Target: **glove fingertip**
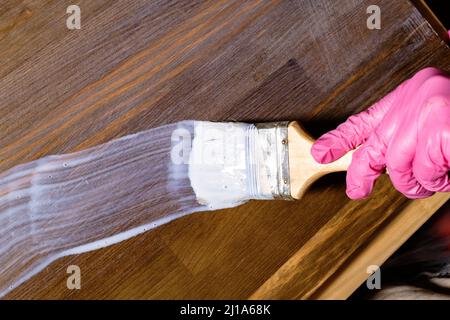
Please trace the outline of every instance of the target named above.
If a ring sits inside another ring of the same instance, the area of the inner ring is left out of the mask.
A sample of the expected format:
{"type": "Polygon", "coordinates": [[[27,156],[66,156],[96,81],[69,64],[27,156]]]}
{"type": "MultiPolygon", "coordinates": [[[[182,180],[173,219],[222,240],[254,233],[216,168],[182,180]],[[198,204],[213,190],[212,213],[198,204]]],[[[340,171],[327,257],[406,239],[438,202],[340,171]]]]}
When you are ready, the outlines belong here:
{"type": "Polygon", "coordinates": [[[429,193],[417,194],[402,194],[407,198],[413,200],[420,199],[424,199],[429,197],[433,195],[435,193],[433,192],[429,193]]]}
{"type": "Polygon", "coordinates": [[[353,200],[357,200],[366,198],[370,195],[371,191],[370,189],[358,187],[347,187],[346,193],[349,198],[353,200]]]}
{"type": "Polygon", "coordinates": [[[350,165],[347,172],[346,183],[347,184],[346,193],[349,198],[354,200],[366,198],[371,194],[376,180],[380,174],[379,172],[370,167],[369,163],[361,161],[360,157],[363,150],[359,149],[354,155],[353,161],[350,165]]]}

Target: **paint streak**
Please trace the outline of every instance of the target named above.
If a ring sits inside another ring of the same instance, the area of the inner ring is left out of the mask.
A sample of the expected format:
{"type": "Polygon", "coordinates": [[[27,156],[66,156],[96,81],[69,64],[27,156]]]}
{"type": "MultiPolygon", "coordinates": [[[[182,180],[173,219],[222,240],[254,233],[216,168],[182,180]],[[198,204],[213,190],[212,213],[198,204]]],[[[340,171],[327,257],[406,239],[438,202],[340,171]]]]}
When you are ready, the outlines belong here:
{"type": "Polygon", "coordinates": [[[194,122],[186,121],[180,123],[164,126],[124,137],[86,150],[71,154],[50,156],[16,167],[0,175],[0,296],[4,295],[43,269],[53,261],[63,256],[90,251],[122,241],[180,217],[198,211],[204,211],[208,209],[198,204],[188,177],[187,164],[172,164],[170,153],[172,148],[171,135],[175,128],[183,127],[192,132],[194,122]]]}

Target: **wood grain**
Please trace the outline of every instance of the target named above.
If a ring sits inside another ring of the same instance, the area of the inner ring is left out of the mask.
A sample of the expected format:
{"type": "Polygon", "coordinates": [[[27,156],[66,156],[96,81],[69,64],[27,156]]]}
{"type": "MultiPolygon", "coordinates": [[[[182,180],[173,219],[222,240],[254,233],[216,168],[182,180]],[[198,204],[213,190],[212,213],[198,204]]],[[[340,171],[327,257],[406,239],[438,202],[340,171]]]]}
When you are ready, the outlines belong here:
{"type": "Polygon", "coordinates": [[[359,248],[350,262],[333,275],[333,277],[318,290],[314,294],[313,298],[318,299],[342,299],[351,295],[368,276],[367,270],[368,266],[380,266],[410,237],[444,204],[450,199],[450,194],[446,193],[440,193],[434,195],[430,198],[410,202],[399,214],[393,217],[376,233],[371,241],[364,247],[359,248]]]}
{"type": "MultiPolygon", "coordinates": [[[[349,115],[364,109],[421,68],[432,65],[450,70],[450,51],[435,31],[409,1],[376,0],[382,11],[382,30],[369,30],[366,26],[368,0],[272,1],[210,1],[78,0],[82,15],[82,29],[71,31],[65,27],[66,9],[71,1],[6,0],[0,7],[0,171],[49,154],[70,152],[102,143],[114,138],[183,119],[254,122],[284,120],[299,120],[316,136],[335,126],[349,115]]],[[[344,174],[334,174],[320,179],[298,202],[252,202],[238,208],[188,216],[140,236],[101,250],[60,259],[5,298],[249,298],[308,298],[349,261],[354,253],[366,245],[387,221],[402,212],[409,202],[392,188],[386,176],[379,181],[371,198],[353,202],[345,198],[344,174]],[[72,264],[80,266],[82,274],[82,289],[73,291],[66,289],[66,267],[72,264]]]]}

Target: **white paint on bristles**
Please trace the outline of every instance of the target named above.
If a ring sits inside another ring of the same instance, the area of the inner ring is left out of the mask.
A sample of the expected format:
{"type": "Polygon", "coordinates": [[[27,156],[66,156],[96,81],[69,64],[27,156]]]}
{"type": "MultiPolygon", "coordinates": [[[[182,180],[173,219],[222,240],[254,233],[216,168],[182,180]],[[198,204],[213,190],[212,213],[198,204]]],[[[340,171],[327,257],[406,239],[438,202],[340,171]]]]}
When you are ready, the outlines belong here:
{"type": "Polygon", "coordinates": [[[207,206],[211,209],[218,209],[232,207],[239,205],[251,199],[273,199],[270,187],[274,182],[273,174],[277,172],[276,152],[265,152],[275,144],[274,137],[274,129],[257,129],[254,124],[238,123],[195,122],[194,129],[194,136],[189,161],[189,176],[191,184],[199,202],[207,206]]]}

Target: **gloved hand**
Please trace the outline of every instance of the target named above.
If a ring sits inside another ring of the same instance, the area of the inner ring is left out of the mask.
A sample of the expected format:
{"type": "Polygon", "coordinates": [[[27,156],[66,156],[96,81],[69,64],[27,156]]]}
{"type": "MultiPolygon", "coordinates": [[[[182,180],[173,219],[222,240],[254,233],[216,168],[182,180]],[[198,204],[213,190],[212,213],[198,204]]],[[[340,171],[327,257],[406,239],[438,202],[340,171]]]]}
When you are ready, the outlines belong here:
{"type": "Polygon", "coordinates": [[[368,196],[372,191],[375,181],[386,168],[395,188],[410,199],[430,197],[434,192],[450,192],[449,172],[450,162],[450,76],[437,68],[428,68],[419,72],[412,78],[404,82],[392,92],[365,111],[350,117],[336,129],[325,134],[314,143],[311,152],[314,159],[320,163],[328,163],[336,160],[352,149],[362,145],[353,155],[352,162],[347,171],[347,195],[354,200],[368,196]]]}

